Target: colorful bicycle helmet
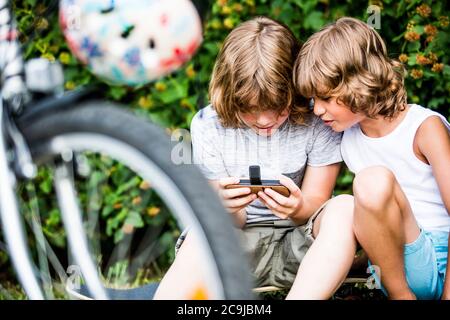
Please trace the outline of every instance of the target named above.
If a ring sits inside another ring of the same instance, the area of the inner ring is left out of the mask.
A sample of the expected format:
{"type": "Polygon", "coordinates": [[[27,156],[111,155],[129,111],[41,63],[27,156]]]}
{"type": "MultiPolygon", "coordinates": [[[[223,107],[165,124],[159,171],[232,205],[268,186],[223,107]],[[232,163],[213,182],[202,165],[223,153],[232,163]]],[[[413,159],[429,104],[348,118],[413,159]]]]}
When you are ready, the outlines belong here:
{"type": "Polygon", "coordinates": [[[90,68],[93,73],[116,84],[137,85],[149,82],[173,71],[189,60],[201,43],[202,39],[202,27],[198,13],[191,1],[187,0],[60,0],[60,23],[69,46],[74,55],[90,68]]]}

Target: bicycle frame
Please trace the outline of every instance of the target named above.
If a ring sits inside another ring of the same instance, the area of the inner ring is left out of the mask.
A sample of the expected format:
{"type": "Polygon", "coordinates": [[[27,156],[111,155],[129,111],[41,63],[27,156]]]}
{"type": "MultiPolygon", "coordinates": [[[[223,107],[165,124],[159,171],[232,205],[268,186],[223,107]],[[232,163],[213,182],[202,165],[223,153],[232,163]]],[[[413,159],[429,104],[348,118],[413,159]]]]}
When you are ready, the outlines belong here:
{"type": "MultiPolygon", "coordinates": [[[[24,64],[9,1],[5,0],[0,0],[0,16],[4,19],[0,20],[0,61],[1,81],[0,118],[0,214],[5,240],[12,263],[16,271],[19,281],[30,299],[45,299],[31,261],[17,199],[15,195],[16,175],[29,179],[33,177],[36,170],[31,158],[29,150],[23,137],[15,124],[13,117],[22,114],[25,105],[30,99],[30,95],[24,81],[24,64]],[[13,154],[12,162],[8,156],[9,152],[13,154]]],[[[93,296],[98,299],[106,299],[107,295],[97,275],[96,268],[90,256],[86,237],[82,231],[82,221],[72,181],[67,172],[67,162],[73,160],[69,159],[57,165],[54,181],[58,196],[64,200],[61,209],[64,225],[70,225],[72,228],[65,228],[70,248],[93,296]]],[[[58,102],[52,106],[59,106],[58,102]]],[[[52,101],[59,100],[55,97],[52,101]]]]}

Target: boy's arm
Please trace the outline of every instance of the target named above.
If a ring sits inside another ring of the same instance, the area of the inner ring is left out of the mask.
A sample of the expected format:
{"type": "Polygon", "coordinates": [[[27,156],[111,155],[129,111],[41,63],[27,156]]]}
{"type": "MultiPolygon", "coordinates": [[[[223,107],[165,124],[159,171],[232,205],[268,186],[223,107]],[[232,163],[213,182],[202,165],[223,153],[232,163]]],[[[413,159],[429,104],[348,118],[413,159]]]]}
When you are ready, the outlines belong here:
{"type": "Polygon", "coordinates": [[[305,223],[314,212],[326,201],[331,197],[340,168],[340,163],[337,163],[320,167],[311,166],[307,166],[304,178],[302,183],[301,190],[303,198],[303,204],[295,215],[291,219],[297,223],[305,223]]]}
{"type": "Polygon", "coordinates": [[[310,217],[325,201],[329,200],[332,194],[341,165],[342,158],[340,148],[342,133],[335,132],[329,127],[324,124],[322,120],[316,118],[317,120],[314,126],[314,131],[311,148],[308,154],[307,166],[301,187],[301,191],[304,199],[304,203],[300,208],[293,219],[296,222],[306,222],[310,217]]]}
{"type": "MultiPolygon", "coordinates": [[[[417,145],[420,151],[424,156],[432,167],[433,173],[438,185],[443,201],[448,213],[450,214],[450,170],[448,170],[450,166],[450,135],[448,130],[441,120],[437,117],[433,116],[425,120],[419,128],[416,137],[417,145]]],[[[450,269],[449,265],[450,259],[450,253],[449,251],[447,262],[447,270],[442,299],[450,299],[450,269]]]]}

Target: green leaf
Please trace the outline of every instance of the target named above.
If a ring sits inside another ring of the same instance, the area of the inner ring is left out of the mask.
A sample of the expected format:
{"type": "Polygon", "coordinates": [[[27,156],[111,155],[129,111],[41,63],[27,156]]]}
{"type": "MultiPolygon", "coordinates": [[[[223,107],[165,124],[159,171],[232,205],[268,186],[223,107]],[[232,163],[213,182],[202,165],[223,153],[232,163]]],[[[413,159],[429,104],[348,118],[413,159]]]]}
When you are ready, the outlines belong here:
{"type": "Polygon", "coordinates": [[[427,107],[434,109],[435,109],[439,106],[444,104],[445,102],[445,97],[437,97],[432,99],[427,103],[427,107]]]}
{"type": "Polygon", "coordinates": [[[408,63],[407,61],[408,66],[413,66],[417,65],[416,56],[417,55],[411,55],[409,56],[408,57],[408,63]]]}
{"type": "Polygon", "coordinates": [[[304,13],[308,13],[317,6],[318,0],[311,0],[307,1],[301,0],[294,0],[293,2],[299,7],[303,10],[304,13]]]}
{"type": "Polygon", "coordinates": [[[313,11],[308,15],[307,16],[304,21],[304,27],[308,29],[308,28],[313,30],[316,31],[320,29],[324,24],[324,21],[322,12],[317,11],[313,11]]]}
{"type": "Polygon", "coordinates": [[[137,176],[132,177],[127,183],[120,185],[116,192],[116,195],[119,195],[128,190],[134,187],[137,187],[141,181],[141,179],[137,176]]]}
{"type": "Polygon", "coordinates": [[[165,104],[169,104],[176,101],[181,99],[187,96],[188,88],[188,80],[189,79],[185,78],[180,80],[175,79],[171,79],[168,83],[167,87],[165,91],[159,92],[155,95],[165,104]]]}
{"type": "Polygon", "coordinates": [[[443,73],[446,77],[450,77],[450,66],[446,64],[447,65],[444,65],[443,73]]]}
{"type": "Polygon", "coordinates": [[[112,205],[107,205],[102,209],[101,216],[103,217],[107,217],[110,213],[114,211],[114,209],[112,205]]]}
{"type": "Polygon", "coordinates": [[[424,33],[424,26],[420,25],[417,25],[413,27],[413,31],[421,35],[424,33]]]}
{"type": "Polygon", "coordinates": [[[116,244],[120,242],[123,239],[124,235],[124,231],[123,233],[122,229],[118,229],[114,234],[114,243],[116,244]]]}
{"type": "Polygon", "coordinates": [[[124,223],[132,225],[137,228],[140,228],[144,226],[144,222],[139,212],[134,211],[130,211],[124,223]]]}
{"type": "Polygon", "coordinates": [[[408,43],[407,47],[408,51],[416,52],[419,51],[420,47],[421,46],[419,41],[416,41],[408,43]]]}
{"type": "Polygon", "coordinates": [[[47,178],[39,184],[40,190],[46,194],[49,194],[51,192],[52,188],[52,183],[51,179],[47,178]]]}
{"type": "Polygon", "coordinates": [[[116,100],[119,100],[126,94],[127,90],[123,87],[117,86],[114,86],[110,87],[109,93],[112,98],[116,100]]]}
{"type": "Polygon", "coordinates": [[[404,38],[404,33],[401,33],[401,34],[397,36],[392,39],[392,42],[396,42],[404,38]]]}

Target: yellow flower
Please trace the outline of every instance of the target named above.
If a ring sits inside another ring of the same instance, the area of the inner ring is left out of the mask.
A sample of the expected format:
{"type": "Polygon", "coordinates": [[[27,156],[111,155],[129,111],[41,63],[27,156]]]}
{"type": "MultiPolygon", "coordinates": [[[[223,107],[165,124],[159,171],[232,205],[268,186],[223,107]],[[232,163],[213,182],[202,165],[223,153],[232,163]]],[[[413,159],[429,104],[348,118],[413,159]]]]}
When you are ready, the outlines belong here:
{"type": "Polygon", "coordinates": [[[140,189],[142,190],[146,190],[150,189],[151,186],[149,182],[145,181],[142,181],[139,186],[140,189]]]}
{"type": "Polygon", "coordinates": [[[65,84],[65,89],[69,90],[73,90],[76,86],[74,82],[72,81],[67,81],[65,84]]]}
{"type": "Polygon", "coordinates": [[[422,4],[416,8],[416,12],[423,17],[428,17],[431,13],[431,8],[426,4],[422,4]]]}
{"type": "Polygon", "coordinates": [[[403,63],[406,63],[408,60],[408,55],[404,54],[402,54],[399,56],[399,60],[403,63]]]}
{"type": "Polygon", "coordinates": [[[237,12],[239,12],[243,11],[243,7],[242,4],[238,3],[236,3],[233,5],[233,9],[237,12]]]}
{"type": "Polygon", "coordinates": [[[134,205],[138,205],[142,202],[142,198],[140,196],[136,196],[138,197],[133,198],[132,203],[134,205]]]}
{"type": "Polygon", "coordinates": [[[61,52],[59,56],[59,60],[60,60],[62,64],[69,64],[71,59],[71,57],[69,53],[65,52],[61,52]]]}
{"type": "Polygon", "coordinates": [[[232,11],[231,7],[230,7],[226,5],[222,7],[221,13],[224,15],[228,15],[232,13],[232,11]]]}
{"type": "Polygon", "coordinates": [[[165,83],[161,82],[156,82],[155,87],[157,91],[162,92],[166,90],[167,89],[167,85],[165,83]]]}
{"type": "Polygon", "coordinates": [[[253,0],[247,0],[245,1],[248,6],[253,7],[255,6],[255,1],[253,0]]]}
{"type": "Polygon", "coordinates": [[[424,32],[428,35],[432,36],[436,35],[438,31],[437,27],[436,27],[433,25],[429,24],[424,27],[424,32]]]}
{"type": "Polygon", "coordinates": [[[423,71],[418,69],[413,69],[411,72],[411,76],[415,79],[419,79],[423,77],[423,71]]]}
{"type": "Polygon", "coordinates": [[[430,64],[432,63],[431,59],[428,58],[421,54],[417,54],[416,56],[416,60],[419,65],[425,65],[430,64]]]}
{"type": "Polygon", "coordinates": [[[180,103],[181,107],[182,107],[186,109],[193,109],[193,105],[191,104],[187,98],[183,98],[180,103]]]}
{"type": "Polygon", "coordinates": [[[436,54],[432,52],[428,52],[430,53],[428,55],[430,59],[434,62],[435,62],[439,59],[438,58],[436,54]]]}
{"type": "Polygon", "coordinates": [[[153,217],[159,214],[161,210],[160,208],[156,207],[151,207],[147,209],[147,214],[151,217],[153,217]]]}
{"type": "Polygon", "coordinates": [[[420,39],[420,34],[416,33],[418,32],[413,31],[410,31],[406,32],[404,37],[405,37],[406,40],[412,42],[416,41],[420,39]]]}
{"type": "Polygon", "coordinates": [[[150,96],[143,96],[139,98],[138,103],[139,106],[144,109],[149,109],[153,106],[153,102],[150,96]]]}
{"type": "Polygon", "coordinates": [[[417,23],[413,20],[410,20],[407,24],[407,31],[411,31],[414,27],[414,25],[417,23]]]}
{"type": "Polygon", "coordinates": [[[186,72],[187,77],[191,79],[195,77],[196,73],[196,72],[194,68],[193,64],[189,64],[188,68],[187,66],[185,73],[186,72]]]}
{"type": "Polygon", "coordinates": [[[220,29],[222,26],[222,24],[220,20],[216,18],[217,19],[212,20],[210,25],[211,25],[212,28],[216,30],[220,29]]]}
{"type": "Polygon", "coordinates": [[[438,73],[442,71],[444,67],[444,64],[442,63],[434,63],[431,70],[434,72],[438,73]]]}
{"type": "Polygon", "coordinates": [[[447,16],[440,16],[439,19],[439,23],[441,27],[446,28],[449,24],[449,17],[447,16]]]}
{"type": "Polygon", "coordinates": [[[226,28],[231,29],[234,27],[234,23],[232,19],[231,18],[227,18],[223,21],[225,22],[223,23],[226,28]]]}

